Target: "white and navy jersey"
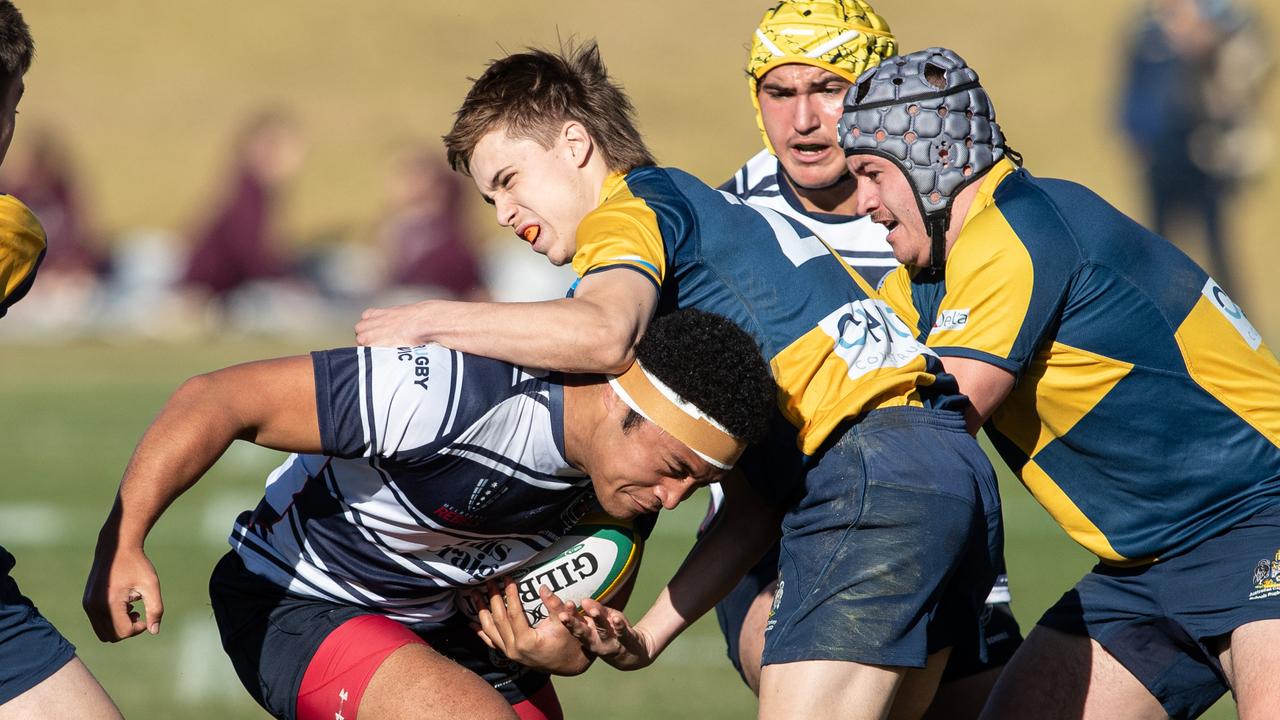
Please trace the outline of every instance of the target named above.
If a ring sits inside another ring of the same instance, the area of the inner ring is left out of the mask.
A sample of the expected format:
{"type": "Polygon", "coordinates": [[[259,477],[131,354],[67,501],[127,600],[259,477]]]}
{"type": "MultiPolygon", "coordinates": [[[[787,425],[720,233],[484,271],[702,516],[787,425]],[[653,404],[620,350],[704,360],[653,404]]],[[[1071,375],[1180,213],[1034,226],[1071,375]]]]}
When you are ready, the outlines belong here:
{"type": "Polygon", "coordinates": [[[744,165],[726,182],[718,188],[752,204],[770,208],[800,222],[831,247],[873,287],[877,287],[881,279],[898,264],[886,239],[887,232],[884,227],[871,221],[868,216],[853,216],[807,211],[788,183],[780,181],[781,166],[776,157],[766,150],[762,150],[744,165]]]}
{"type": "Polygon", "coordinates": [[[409,348],[352,348],[312,353],[323,455],[292,455],[267,478],[265,496],[254,511],[240,514],[229,541],[251,571],[296,594],[375,610],[403,622],[442,621],[454,613],[454,591],[513,571],[567,531],[596,502],[589,479],[565,460],[563,427],[563,386],[555,376],[434,345],[409,348]]]}

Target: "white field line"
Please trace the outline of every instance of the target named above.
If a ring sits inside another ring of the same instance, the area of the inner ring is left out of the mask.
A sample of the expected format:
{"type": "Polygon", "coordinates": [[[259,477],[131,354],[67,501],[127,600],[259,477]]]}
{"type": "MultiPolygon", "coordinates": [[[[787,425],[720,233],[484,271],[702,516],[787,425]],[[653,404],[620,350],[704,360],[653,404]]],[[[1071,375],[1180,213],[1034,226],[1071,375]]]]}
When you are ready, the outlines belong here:
{"type": "Polygon", "coordinates": [[[189,705],[203,705],[212,700],[239,699],[247,695],[223,650],[215,624],[211,617],[189,615],[182,618],[179,628],[179,649],[174,675],[174,696],[179,702],[189,705]]]}

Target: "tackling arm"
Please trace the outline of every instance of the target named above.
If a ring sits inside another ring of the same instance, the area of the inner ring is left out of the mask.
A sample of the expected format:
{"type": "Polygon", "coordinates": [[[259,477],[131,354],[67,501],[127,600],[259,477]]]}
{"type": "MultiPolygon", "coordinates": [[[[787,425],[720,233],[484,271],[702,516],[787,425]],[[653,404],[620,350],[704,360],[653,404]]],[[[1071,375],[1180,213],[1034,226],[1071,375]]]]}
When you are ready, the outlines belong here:
{"type": "Polygon", "coordinates": [[[945,370],[956,378],[960,391],[970,398],[970,406],[965,410],[967,429],[974,436],[994,411],[1008,395],[1015,383],[1015,376],[1007,370],[980,360],[953,356],[943,358],[945,370]]]}
{"type": "Polygon", "coordinates": [[[356,340],[360,345],[395,346],[437,342],[453,349],[520,365],[567,372],[594,373],[621,373],[634,360],[634,346],[643,333],[657,305],[657,294],[651,281],[631,270],[615,269],[589,275],[581,280],[572,298],[530,303],[475,303],[431,300],[409,305],[365,311],[356,328],[356,340]]]}
{"type": "Polygon", "coordinates": [[[305,356],[244,364],[190,379],[174,393],[139,442],[127,466],[113,507],[100,533],[82,604],[100,640],[117,641],[146,631],[156,634],[164,611],[155,570],[143,551],[145,538],[166,508],[204,474],[236,438],[271,448],[295,452],[320,452],[321,444],[316,407],[314,375],[310,359],[305,356]],[[130,604],[140,600],[146,604],[148,616],[145,626],[130,604]]]}
{"type": "Polygon", "coordinates": [[[725,503],[710,529],[703,535],[651,607],[633,628],[622,613],[589,600],[582,602],[586,618],[570,612],[560,612],[557,616],[588,649],[619,669],[630,670],[648,666],[685,629],[718,603],[758,560],[779,536],[781,512],[767,505],[749,486],[741,473],[735,471],[722,482],[725,493],[725,503]]]}

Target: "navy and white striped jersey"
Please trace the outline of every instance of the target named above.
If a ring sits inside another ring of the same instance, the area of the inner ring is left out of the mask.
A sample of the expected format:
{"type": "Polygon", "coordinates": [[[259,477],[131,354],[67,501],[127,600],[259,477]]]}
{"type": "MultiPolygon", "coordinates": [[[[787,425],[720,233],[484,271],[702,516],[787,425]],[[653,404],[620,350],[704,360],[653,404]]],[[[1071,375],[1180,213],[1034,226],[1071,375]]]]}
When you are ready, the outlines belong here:
{"type": "Polygon", "coordinates": [[[723,191],[731,193],[752,204],[770,208],[801,223],[830,246],[873,287],[877,287],[881,279],[898,264],[886,239],[887,232],[884,227],[871,221],[869,217],[813,212],[804,209],[798,197],[787,183],[779,181],[780,163],[768,150],[762,150],[737,171],[732,178],[718,188],[723,191]]]}
{"type": "Polygon", "coordinates": [[[442,621],[454,613],[455,590],[513,571],[570,529],[596,503],[590,480],[564,458],[563,387],[557,376],[432,345],[409,348],[352,348],[312,353],[323,455],[292,455],[267,478],[265,496],[254,511],[240,514],[229,541],[251,571],[296,594],[375,610],[403,622],[442,621]]]}

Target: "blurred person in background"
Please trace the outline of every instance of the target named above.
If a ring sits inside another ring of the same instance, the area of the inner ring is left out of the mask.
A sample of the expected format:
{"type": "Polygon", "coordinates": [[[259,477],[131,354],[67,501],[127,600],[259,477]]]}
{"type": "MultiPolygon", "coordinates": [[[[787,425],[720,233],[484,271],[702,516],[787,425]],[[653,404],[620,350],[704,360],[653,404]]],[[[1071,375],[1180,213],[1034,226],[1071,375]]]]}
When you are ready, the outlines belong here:
{"type": "MultiPolygon", "coordinates": [[[[10,573],[16,565],[14,557],[0,546],[0,720],[60,720],[64,718],[121,718],[112,700],[76,654],[74,646],[40,613],[31,600],[22,594],[10,573]]],[[[46,254],[46,237],[41,225],[29,208],[12,196],[0,194],[0,316],[27,293],[46,254]]],[[[19,10],[6,0],[0,0],[0,163],[4,158],[14,131],[16,109],[25,89],[23,78],[34,56],[34,43],[19,10]]]]}
{"type": "Polygon", "coordinates": [[[1271,73],[1271,59],[1264,33],[1252,13],[1233,0],[1154,0],[1145,7],[1130,42],[1127,71],[1122,100],[1122,124],[1142,163],[1152,230],[1163,236],[1179,240],[1178,223],[1191,219],[1203,234],[1209,272],[1237,296],[1245,294],[1233,274],[1224,206],[1242,179],[1261,170],[1269,155],[1270,139],[1258,116],[1259,93],[1271,73]]]}
{"type": "Polygon", "coordinates": [[[40,220],[48,238],[48,250],[41,268],[41,285],[33,291],[40,313],[24,317],[24,321],[57,326],[89,322],[93,316],[109,266],[109,258],[97,245],[70,153],[64,139],[50,126],[39,127],[15,147],[7,159],[0,186],[6,192],[22,200],[40,220]]]}
{"type": "Polygon", "coordinates": [[[275,226],[281,196],[285,187],[296,175],[305,156],[306,146],[297,123],[291,116],[276,110],[268,110],[251,117],[237,134],[229,183],[196,239],[188,262],[179,283],[184,292],[188,310],[204,309],[235,313],[236,295],[247,291],[253,294],[256,315],[263,316],[262,307],[283,295],[287,297],[305,295],[294,279],[296,268],[281,245],[275,226]]]}
{"type": "Polygon", "coordinates": [[[390,204],[378,230],[378,241],[386,269],[384,286],[407,298],[438,297],[453,299],[481,300],[488,299],[481,280],[481,265],[473,247],[473,239],[466,212],[461,178],[447,167],[434,151],[419,147],[404,152],[394,163],[389,188],[390,204]]]}
{"type": "MultiPolygon", "coordinates": [[[[862,0],[782,1],[766,11],[754,35],[747,63],[748,85],[764,147],[719,188],[755,205],[765,206],[802,223],[842,256],[872,287],[898,265],[883,227],[855,211],[855,180],[848,170],[836,130],[846,91],[863,70],[896,53],[897,43],[886,21],[862,0]]],[[[1002,573],[989,596],[985,629],[988,648],[984,659],[974,647],[958,647],[951,653],[929,717],[950,718],[976,717],[1002,667],[1023,639],[1009,605],[1008,579],[1002,573]]],[[[715,608],[731,661],[753,692],[758,692],[764,632],[777,586],[778,544],[771,550],[715,608]]],[[[705,527],[719,510],[723,497],[718,486],[712,486],[712,501],[705,527]]]]}

